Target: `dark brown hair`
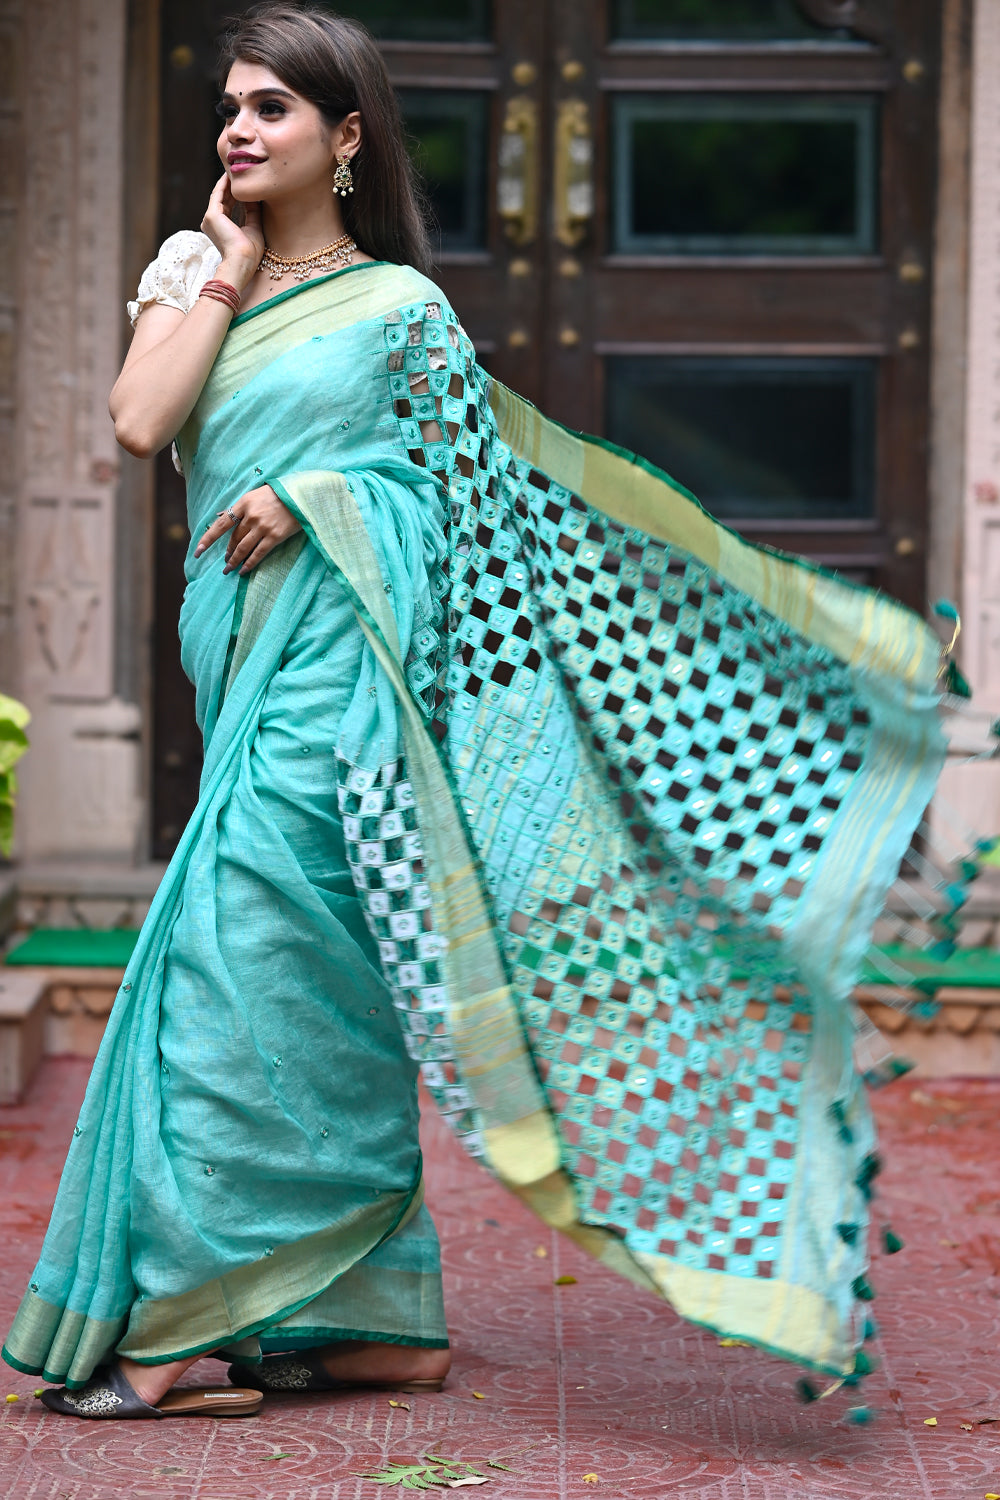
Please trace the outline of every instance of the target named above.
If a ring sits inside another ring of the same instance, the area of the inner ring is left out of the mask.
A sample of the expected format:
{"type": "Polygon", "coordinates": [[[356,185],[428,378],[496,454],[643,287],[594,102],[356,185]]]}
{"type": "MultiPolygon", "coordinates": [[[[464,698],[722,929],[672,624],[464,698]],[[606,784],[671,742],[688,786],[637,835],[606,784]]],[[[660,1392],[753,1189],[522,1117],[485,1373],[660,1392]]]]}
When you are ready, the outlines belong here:
{"type": "Polygon", "coordinates": [[[374,38],[361,23],[334,14],[314,4],[267,0],[229,23],[221,41],[219,76],[221,89],[236,60],[264,65],[291,89],[313,103],[328,123],[335,126],[351,111],[361,114],[362,144],[351,163],[355,191],[340,199],[345,226],[363,251],[377,259],[411,265],[427,274],[432,258],[422,202],[407,149],[398,101],[374,38]]]}

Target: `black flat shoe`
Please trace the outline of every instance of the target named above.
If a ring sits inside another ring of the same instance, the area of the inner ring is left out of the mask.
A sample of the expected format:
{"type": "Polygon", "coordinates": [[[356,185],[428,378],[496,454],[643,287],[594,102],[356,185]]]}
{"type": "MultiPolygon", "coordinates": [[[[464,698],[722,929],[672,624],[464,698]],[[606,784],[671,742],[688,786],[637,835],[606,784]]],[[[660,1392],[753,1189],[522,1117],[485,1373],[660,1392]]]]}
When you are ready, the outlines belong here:
{"type": "Polygon", "coordinates": [[[44,1389],[40,1398],[47,1408],[60,1414],[87,1419],[160,1419],[185,1416],[250,1416],[258,1411],[262,1403],[260,1388],[240,1389],[229,1387],[207,1388],[184,1388],[168,1392],[156,1406],[148,1405],[136,1392],[118,1366],[99,1367],[94,1379],[81,1389],[72,1391],[65,1387],[44,1389]]]}
{"type": "Polygon", "coordinates": [[[326,1371],[319,1351],[267,1356],[256,1366],[234,1363],[229,1368],[229,1378],[235,1385],[251,1387],[265,1393],[295,1393],[313,1391],[372,1390],[410,1393],[437,1393],[443,1388],[444,1379],[415,1379],[400,1381],[382,1381],[333,1377],[326,1371]]]}

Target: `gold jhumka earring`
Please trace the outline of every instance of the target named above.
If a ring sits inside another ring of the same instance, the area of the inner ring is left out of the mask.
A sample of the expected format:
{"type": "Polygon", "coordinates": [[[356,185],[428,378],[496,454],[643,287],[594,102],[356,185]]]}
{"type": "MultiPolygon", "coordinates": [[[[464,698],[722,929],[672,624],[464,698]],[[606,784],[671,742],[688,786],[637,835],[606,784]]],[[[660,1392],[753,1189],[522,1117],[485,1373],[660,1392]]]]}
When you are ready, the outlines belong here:
{"type": "Polygon", "coordinates": [[[338,157],[338,163],[333,180],[333,193],[342,197],[346,197],[348,193],[354,193],[353,179],[349,155],[343,154],[338,157]]]}

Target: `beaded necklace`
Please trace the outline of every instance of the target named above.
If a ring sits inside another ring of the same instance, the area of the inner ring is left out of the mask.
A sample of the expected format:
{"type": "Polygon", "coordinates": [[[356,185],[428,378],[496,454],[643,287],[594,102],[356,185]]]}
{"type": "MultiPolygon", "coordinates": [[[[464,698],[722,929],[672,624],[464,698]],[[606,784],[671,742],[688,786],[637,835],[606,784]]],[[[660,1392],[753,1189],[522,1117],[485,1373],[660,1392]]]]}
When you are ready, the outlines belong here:
{"type": "Polygon", "coordinates": [[[268,272],[272,282],[280,282],[289,272],[299,282],[305,281],[314,271],[328,271],[347,266],[357,248],[356,241],[348,234],[344,234],[333,242],[305,256],[287,258],[279,255],[266,246],[259,267],[268,272]]]}

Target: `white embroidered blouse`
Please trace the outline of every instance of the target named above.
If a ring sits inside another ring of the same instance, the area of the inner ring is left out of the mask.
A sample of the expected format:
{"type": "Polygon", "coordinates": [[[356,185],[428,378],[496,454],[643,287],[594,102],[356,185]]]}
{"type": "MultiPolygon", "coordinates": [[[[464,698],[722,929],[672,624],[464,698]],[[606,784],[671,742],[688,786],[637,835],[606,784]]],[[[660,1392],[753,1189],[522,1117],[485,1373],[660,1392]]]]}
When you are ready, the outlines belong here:
{"type": "Polygon", "coordinates": [[[136,300],[128,302],[127,309],[133,328],[141,312],[148,306],[155,303],[173,307],[186,314],[193,306],[204,283],[212,278],[222,259],[220,252],[208,237],[199,231],[183,230],[169,237],[162,245],[155,260],[148,265],[140,279],[136,300]]]}

